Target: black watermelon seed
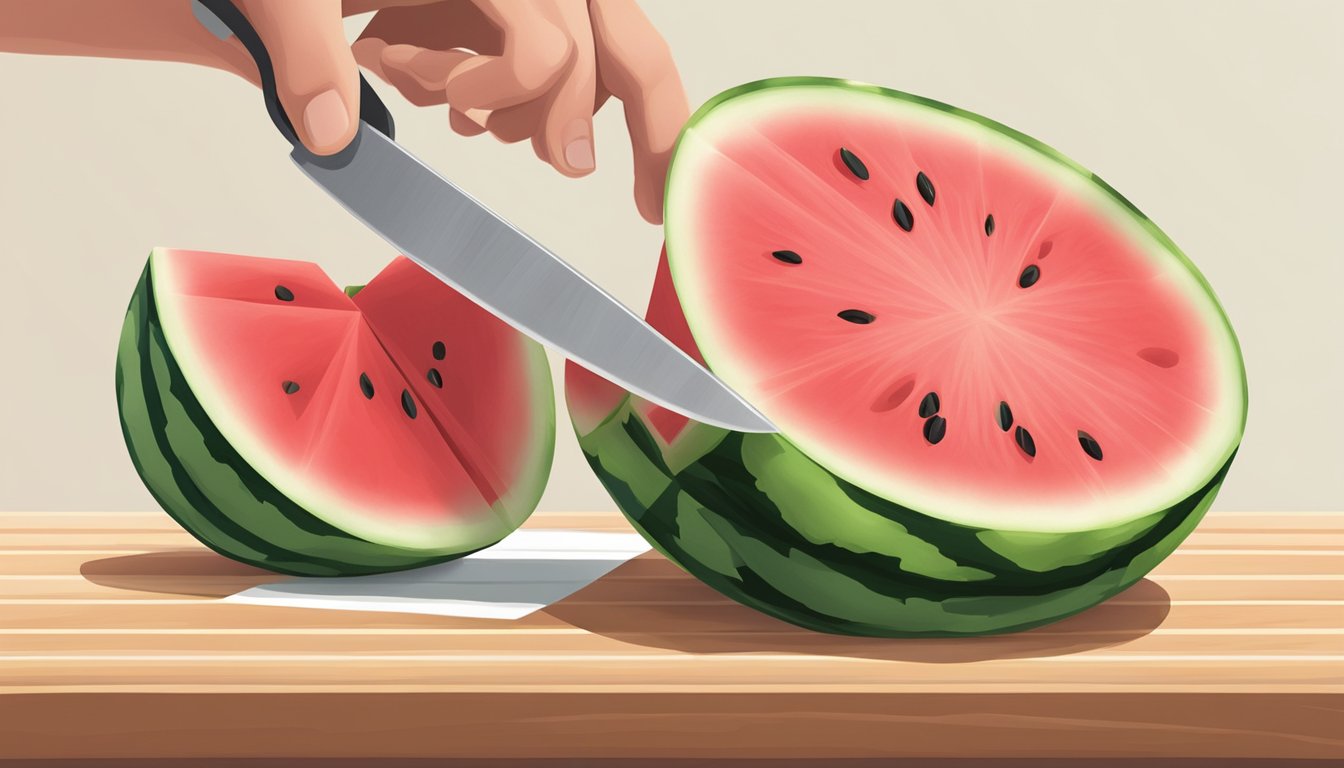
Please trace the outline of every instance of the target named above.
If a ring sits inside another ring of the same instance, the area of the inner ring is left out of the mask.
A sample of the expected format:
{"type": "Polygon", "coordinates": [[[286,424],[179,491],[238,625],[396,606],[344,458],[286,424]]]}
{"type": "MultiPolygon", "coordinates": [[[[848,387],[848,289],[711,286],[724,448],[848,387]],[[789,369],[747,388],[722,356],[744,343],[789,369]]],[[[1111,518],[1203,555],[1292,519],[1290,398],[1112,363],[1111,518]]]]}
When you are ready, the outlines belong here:
{"type": "Polygon", "coordinates": [[[444,342],[440,341],[435,341],[432,347],[432,352],[434,359],[441,361],[445,359],[446,353],[446,348],[444,342]]]}
{"type": "Polygon", "coordinates": [[[874,321],[876,317],[872,314],[858,309],[845,309],[836,314],[838,317],[849,322],[859,324],[868,324],[874,321]]]}
{"type": "Polygon", "coordinates": [[[931,391],[925,395],[920,404],[918,412],[920,417],[927,418],[936,415],[940,408],[940,401],[937,393],[931,391]]]}
{"type": "Polygon", "coordinates": [[[443,380],[439,371],[434,368],[430,368],[427,374],[428,381],[436,388],[442,388],[443,384],[443,380]]]}
{"type": "Polygon", "coordinates": [[[782,262],[795,265],[802,263],[802,257],[794,251],[788,250],[777,250],[772,253],[773,257],[782,262]]]}
{"type": "Polygon", "coordinates": [[[1006,401],[1001,401],[998,406],[997,413],[997,421],[1002,431],[1006,432],[1012,427],[1013,421],[1013,416],[1010,408],[1006,401]]]}
{"type": "Polygon", "coordinates": [[[401,395],[401,405],[408,416],[413,419],[417,417],[417,408],[413,399],[409,391],[404,389],[401,395]]]}
{"type": "Polygon", "coordinates": [[[909,233],[912,229],[914,224],[913,214],[906,204],[898,198],[893,205],[893,217],[900,228],[909,233]]]}
{"type": "Polygon", "coordinates": [[[1086,454],[1095,460],[1101,461],[1103,457],[1102,450],[1098,442],[1092,436],[1085,432],[1080,430],[1078,433],[1078,438],[1081,446],[1086,454]]]}
{"type": "Polygon", "coordinates": [[[287,380],[282,383],[282,390],[287,394],[295,394],[300,390],[300,386],[298,383],[291,380],[287,380]]]}
{"type": "Polygon", "coordinates": [[[917,174],[916,181],[917,188],[921,196],[930,207],[934,205],[936,194],[933,184],[926,174],[921,171],[917,174]]]}
{"type": "Polygon", "coordinates": [[[366,398],[371,400],[374,395],[374,387],[366,372],[360,374],[359,382],[360,388],[366,398]]]}
{"type": "Polygon", "coordinates": [[[987,216],[984,225],[984,229],[986,236],[992,236],[995,230],[995,223],[993,215],[991,214],[987,216]]]}
{"type": "Polygon", "coordinates": [[[869,172],[864,163],[855,155],[847,149],[842,147],[840,150],[840,156],[843,162],[853,175],[860,179],[865,181],[869,179],[869,172]]]}
{"type": "Polygon", "coordinates": [[[934,415],[926,420],[924,425],[923,432],[925,439],[931,444],[937,444],[942,440],[946,432],[946,420],[940,416],[934,415]]]}
{"type": "Polygon", "coordinates": [[[1028,265],[1022,272],[1019,278],[1018,283],[1021,288],[1028,288],[1035,284],[1040,279],[1041,271],[1037,265],[1028,265]]]}
{"type": "Polygon", "coordinates": [[[277,285],[274,290],[274,294],[277,299],[288,302],[294,300],[294,295],[292,291],[285,286],[281,285],[277,285]]]}
{"type": "Polygon", "coordinates": [[[1022,451],[1032,458],[1036,455],[1036,447],[1033,439],[1030,434],[1025,428],[1018,426],[1015,433],[1015,441],[1022,451]]]}

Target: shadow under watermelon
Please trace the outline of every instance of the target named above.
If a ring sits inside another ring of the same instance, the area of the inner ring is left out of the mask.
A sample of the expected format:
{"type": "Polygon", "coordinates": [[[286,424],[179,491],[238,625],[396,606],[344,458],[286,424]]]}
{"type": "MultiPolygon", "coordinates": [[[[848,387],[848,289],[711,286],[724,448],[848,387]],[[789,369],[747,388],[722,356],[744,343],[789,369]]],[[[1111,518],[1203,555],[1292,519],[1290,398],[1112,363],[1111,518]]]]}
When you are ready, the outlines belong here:
{"type": "Polygon", "coordinates": [[[103,558],[86,562],[80,566],[80,574],[89,582],[107,587],[132,591],[221,598],[249,588],[294,578],[232,560],[204,548],[157,551],[103,558]]]}
{"type": "Polygon", "coordinates": [[[1160,585],[1146,578],[1108,601],[1054,624],[1018,633],[968,638],[868,638],[823,634],[797,627],[738,604],[703,584],[661,556],[652,553],[626,563],[592,585],[545,609],[545,613],[576,627],[631,644],[694,653],[778,652],[934,663],[946,663],[1066,655],[1125,644],[1145,636],[1162,624],[1170,610],[1170,596],[1160,585]]]}

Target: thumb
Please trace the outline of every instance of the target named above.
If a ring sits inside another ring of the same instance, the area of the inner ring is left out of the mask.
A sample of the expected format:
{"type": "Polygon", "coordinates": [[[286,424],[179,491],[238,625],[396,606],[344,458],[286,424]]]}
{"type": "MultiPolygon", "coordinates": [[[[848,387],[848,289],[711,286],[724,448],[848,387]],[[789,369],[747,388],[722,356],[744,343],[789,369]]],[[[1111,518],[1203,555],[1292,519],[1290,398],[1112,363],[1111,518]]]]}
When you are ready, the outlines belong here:
{"type": "Polygon", "coordinates": [[[239,4],[265,45],[272,60],[279,100],[302,143],[312,152],[325,155],[340,151],[352,141],[358,124],[359,80],[358,67],[344,34],[341,0],[286,0],[282,2],[263,0],[242,0],[239,4]]]}

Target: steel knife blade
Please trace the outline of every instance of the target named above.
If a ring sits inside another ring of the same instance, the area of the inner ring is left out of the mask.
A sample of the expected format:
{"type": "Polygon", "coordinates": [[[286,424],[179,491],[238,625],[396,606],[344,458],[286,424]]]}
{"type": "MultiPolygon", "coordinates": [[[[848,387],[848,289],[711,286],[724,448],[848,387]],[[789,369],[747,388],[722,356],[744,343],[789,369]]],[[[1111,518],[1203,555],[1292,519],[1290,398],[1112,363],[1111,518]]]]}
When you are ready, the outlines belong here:
{"type": "Polygon", "coordinates": [[[298,167],[353,215],[412,260],[517,329],[636,394],[699,421],[744,432],[774,432],[774,425],[728,386],[595,283],[374,128],[361,121],[354,143],[335,156],[319,156],[297,145],[291,156],[298,167]]]}

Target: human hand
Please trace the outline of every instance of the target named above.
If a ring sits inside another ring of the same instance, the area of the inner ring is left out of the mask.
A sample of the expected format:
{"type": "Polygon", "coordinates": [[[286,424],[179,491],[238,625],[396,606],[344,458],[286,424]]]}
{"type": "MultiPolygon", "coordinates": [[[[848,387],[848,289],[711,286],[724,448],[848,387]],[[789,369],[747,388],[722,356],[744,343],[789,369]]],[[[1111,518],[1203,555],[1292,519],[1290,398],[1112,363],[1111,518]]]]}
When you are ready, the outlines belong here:
{"type": "MultiPolygon", "coordinates": [[[[665,175],[673,145],[689,112],[684,90],[666,43],[633,0],[443,0],[426,4],[406,3],[380,9],[353,47],[356,60],[400,91],[411,102],[421,106],[448,104],[450,126],[460,135],[473,136],[488,131],[505,143],[530,139],[537,156],[568,176],[584,176],[595,168],[592,116],[612,95],[622,101],[634,155],[634,194],[639,212],[649,222],[661,223],[665,175]]],[[[345,12],[358,12],[381,2],[346,0],[345,12]]]]}
{"type": "MultiPolygon", "coordinates": [[[[261,37],[271,55],[279,99],[303,144],[317,154],[331,154],[349,145],[358,126],[359,61],[399,89],[413,104],[450,104],[450,126],[465,136],[489,131],[508,143],[531,137],[537,155],[567,175],[582,176],[594,169],[591,116],[613,95],[622,101],[634,151],[635,197],[639,211],[649,222],[661,222],[664,180],[672,146],[689,112],[679,77],[666,44],[632,0],[314,0],[234,0],[261,37]],[[344,38],[343,16],[378,10],[353,51],[344,38]]],[[[215,39],[193,16],[188,0],[0,0],[0,51],[182,61],[224,69],[257,83],[257,70],[239,41],[215,39]]]]}

